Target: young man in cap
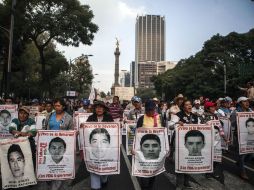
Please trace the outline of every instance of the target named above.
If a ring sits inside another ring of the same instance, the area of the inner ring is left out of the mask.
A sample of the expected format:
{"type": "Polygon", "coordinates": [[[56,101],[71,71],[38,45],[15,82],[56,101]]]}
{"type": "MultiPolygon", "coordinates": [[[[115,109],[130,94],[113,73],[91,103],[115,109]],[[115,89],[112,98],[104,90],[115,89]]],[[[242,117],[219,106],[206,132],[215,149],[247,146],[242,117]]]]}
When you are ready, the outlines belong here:
{"type": "Polygon", "coordinates": [[[130,110],[128,117],[129,120],[136,120],[142,115],[144,115],[145,111],[143,107],[142,108],[142,103],[141,98],[140,98],[136,96],[135,97],[133,100],[133,102],[134,108],[130,110]]]}
{"type": "MultiPolygon", "coordinates": [[[[236,113],[239,112],[252,112],[252,111],[249,107],[249,99],[246,97],[240,97],[237,99],[237,103],[238,105],[236,109],[236,110],[233,111],[230,118],[231,122],[231,126],[233,130],[234,139],[235,139],[234,143],[237,148],[239,148],[238,143],[239,143],[238,139],[237,130],[236,113]]],[[[243,179],[247,180],[249,179],[247,175],[246,170],[244,166],[245,162],[249,160],[254,159],[254,153],[250,153],[250,154],[239,155],[239,161],[238,161],[241,172],[240,173],[240,177],[243,179]]]]}
{"type": "MultiPolygon", "coordinates": [[[[138,119],[137,124],[137,128],[142,127],[146,128],[161,127],[160,115],[156,112],[156,105],[154,101],[152,100],[147,100],[145,104],[145,114],[138,119]]],[[[155,179],[155,177],[143,178],[142,177],[140,178],[141,182],[141,189],[144,190],[152,190],[155,179]]]]}
{"type": "Polygon", "coordinates": [[[194,106],[192,108],[192,113],[198,116],[201,116],[204,112],[204,111],[201,107],[201,101],[198,99],[197,98],[194,102],[194,106]]]}
{"type": "Polygon", "coordinates": [[[35,168],[36,156],[36,148],[35,141],[33,137],[35,137],[37,132],[34,119],[29,118],[29,115],[30,111],[28,108],[24,107],[20,107],[18,111],[18,118],[14,118],[9,128],[9,132],[15,136],[13,137],[20,137],[20,136],[24,137],[28,137],[31,147],[33,162],[35,168]]]}

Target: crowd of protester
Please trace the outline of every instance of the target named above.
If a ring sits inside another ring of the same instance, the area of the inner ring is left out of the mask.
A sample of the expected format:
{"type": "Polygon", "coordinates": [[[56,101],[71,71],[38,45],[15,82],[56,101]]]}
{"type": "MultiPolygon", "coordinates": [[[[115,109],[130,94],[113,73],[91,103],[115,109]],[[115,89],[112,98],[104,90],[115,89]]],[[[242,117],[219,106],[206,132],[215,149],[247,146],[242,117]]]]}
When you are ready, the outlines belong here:
{"type": "MultiPolygon", "coordinates": [[[[186,124],[203,124],[213,120],[218,120],[221,116],[230,118],[233,135],[233,141],[224,140],[229,144],[231,151],[238,152],[238,144],[236,118],[236,112],[252,112],[254,109],[254,88],[252,83],[248,83],[247,88],[238,88],[244,91],[247,95],[233,99],[229,96],[213,98],[211,99],[201,96],[191,100],[186,97],[182,94],[178,94],[172,101],[164,101],[154,97],[144,102],[140,97],[134,96],[129,102],[125,102],[121,105],[118,96],[114,96],[111,103],[98,100],[93,100],[93,105],[88,99],[74,100],[63,99],[59,98],[52,100],[39,101],[38,99],[34,99],[30,102],[23,102],[18,99],[13,100],[10,96],[0,100],[0,104],[19,104],[18,117],[13,119],[12,124],[9,130],[14,137],[27,136],[31,145],[31,150],[33,157],[33,163],[35,167],[36,146],[33,138],[36,134],[35,121],[29,117],[30,111],[27,105],[40,107],[38,112],[46,115],[46,119],[44,125],[44,130],[73,130],[74,126],[72,116],[75,111],[82,113],[84,112],[93,113],[86,122],[113,122],[111,121],[123,122],[124,110],[128,110],[127,120],[136,120],[137,124],[137,128],[142,127],[165,127],[173,131],[170,144],[171,152],[168,159],[174,162],[175,140],[175,135],[174,130],[179,126],[186,124]],[[23,126],[31,126],[29,130],[24,132],[23,126]]],[[[246,162],[254,159],[254,154],[249,154],[239,155],[237,163],[240,169],[239,176],[245,180],[249,179],[244,166],[246,162]]],[[[91,189],[100,189],[107,185],[108,177],[91,173],[91,189]]],[[[222,164],[218,162],[214,164],[214,173],[205,174],[206,179],[214,178],[224,184],[224,177],[222,164]]],[[[176,183],[177,187],[191,189],[190,175],[184,174],[176,174],[176,183]]],[[[155,180],[155,176],[151,178],[140,178],[142,189],[151,189],[155,180]]],[[[62,185],[63,181],[51,181],[48,183],[49,189],[60,189],[62,185]]],[[[224,138],[223,129],[219,129],[220,138],[224,138]]]]}

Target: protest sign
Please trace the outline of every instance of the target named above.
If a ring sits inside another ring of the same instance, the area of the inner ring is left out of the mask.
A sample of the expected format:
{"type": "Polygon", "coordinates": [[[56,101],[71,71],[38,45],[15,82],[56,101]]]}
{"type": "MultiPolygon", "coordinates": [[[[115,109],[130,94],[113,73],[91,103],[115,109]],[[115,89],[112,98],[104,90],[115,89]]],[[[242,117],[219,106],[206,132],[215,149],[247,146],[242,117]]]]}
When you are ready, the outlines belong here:
{"type": "Polygon", "coordinates": [[[22,106],[28,108],[30,110],[29,117],[33,119],[35,119],[36,116],[39,112],[39,106],[22,106]]]}
{"type": "Polygon", "coordinates": [[[120,123],[108,122],[88,122],[81,125],[84,127],[80,129],[80,133],[83,133],[84,141],[84,145],[83,150],[85,163],[88,171],[94,173],[101,175],[115,174],[119,174],[120,172],[120,123]]]}
{"type": "Polygon", "coordinates": [[[161,128],[157,127],[155,128],[137,128],[133,146],[133,150],[135,151],[135,155],[132,158],[132,175],[142,177],[150,177],[155,176],[165,171],[164,163],[165,163],[166,156],[167,156],[169,152],[169,148],[167,130],[166,128],[161,128]]]}
{"type": "Polygon", "coordinates": [[[14,188],[18,188],[27,186],[37,184],[34,172],[30,143],[27,137],[21,137],[17,139],[5,139],[0,141],[0,147],[1,167],[2,187],[3,189],[14,188]]]}
{"type": "Polygon", "coordinates": [[[39,130],[43,129],[44,126],[45,128],[45,124],[46,118],[45,114],[40,114],[40,113],[36,115],[35,118],[36,125],[36,129],[39,130]]]}
{"type": "Polygon", "coordinates": [[[13,137],[13,135],[9,133],[9,128],[11,124],[12,120],[13,119],[18,117],[18,109],[17,111],[18,105],[14,104],[15,105],[0,105],[0,139],[8,138],[13,137]]]}
{"type": "Polygon", "coordinates": [[[131,153],[132,147],[133,149],[133,144],[135,135],[136,127],[136,122],[133,120],[127,120],[125,124],[126,128],[127,135],[126,136],[126,151],[127,155],[132,155],[131,153]]]}
{"type": "Polygon", "coordinates": [[[73,179],[75,176],[75,162],[76,132],[74,131],[58,130],[54,131],[44,130],[39,130],[38,132],[37,151],[36,170],[38,180],[58,180],[73,179]]]}
{"type": "Polygon", "coordinates": [[[175,173],[209,173],[213,172],[213,129],[211,125],[207,124],[189,124],[187,125],[180,126],[176,128],[176,144],[175,151],[176,149],[175,155],[176,159],[175,164],[175,173]]]}
{"type": "MultiPolygon", "coordinates": [[[[231,134],[232,136],[231,127],[231,123],[229,118],[227,117],[219,117],[219,119],[222,123],[222,127],[224,131],[224,135],[227,140],[227,141],[231,141],[232,143],[231,134]]],[[[222,149],[228,150],[228,144],[224,141],[226,140],[222,139],[221,144],[222,149]]]]}
{"type": "Polygon", "coordinates": [[[213,127],[214,135],[214,144],[213,142],[214,150],[214,154],[213,161],[218,162],[222,162],[222,148],[221,143],[222,145],[223,138],[221,138],[220,134],[220,130],[224,130],[222,128],[222,126],[219,120],[213,120],[208,123],[213,127]]]}
{"type": "Polygon", "coordinates": [[[243,154],[254,153],[254,112],[238,112],[237,115],[237,126],[238,134],[239,150],[239,154],[243,154]]]}
{"type": "MultiPolygon", "coordinates": [[[[90,115],[92,115],[92,113],[77,113],[75,119],[75,128],[74,128],[75,130],[79,130],[81,126],[81,123],[85,123],[90,115]]],[[[79,133],[78,138],[79,151],[80,150],[84,149],[83,148],[83,139],[84,139],[83,137],[83,133],[79,133]]]]}

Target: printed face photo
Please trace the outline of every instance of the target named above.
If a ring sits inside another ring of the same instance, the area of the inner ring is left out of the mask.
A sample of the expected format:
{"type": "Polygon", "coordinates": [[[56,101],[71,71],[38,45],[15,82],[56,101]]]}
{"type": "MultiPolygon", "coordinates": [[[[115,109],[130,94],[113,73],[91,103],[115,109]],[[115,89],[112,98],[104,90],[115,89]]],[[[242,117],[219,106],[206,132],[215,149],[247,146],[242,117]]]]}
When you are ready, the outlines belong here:
{"type": "Polygon", "coordinates": [[[141,152],[142,152],[145,159],[149,160],[158,159],[161,151],[161,145],[160,140],[158,136],[153,134],[146,134],[141,138],[140,145],[141,152]]]}
{"type": "Polygon", "coordinates": [[[110,136],[107,130],[103,128],[96,128],[98,129],[94,129],[90,134],[89,141],[91,145],[92,149],[91,150],[92,155],[96,158],[100,159],[101,158],[105,158],[107,152],[110,145],[110,136]]]}
{"type": "Polygon", "coordinates": [[[2,110],[0,113],[0,121],[3,126],[6,127],[11,123],[11,116],[10,112],[6,110],[2,110]]]}
{"type": "Polygon", "coordinates": [[[53,161],[58,164],[63,158],[63,156],[66,150],[66,144],[64,140],[58,137],[57,137],[53,139],[52,139],[49,144],[49,152],[53,161]]]}
{"type": "Polygon", "coordinates": [[[12,145],[11,145],[8,151],[8,161],[11,172],[14,178],[19,178],[24,176],[24,173],[25,161],[23,153],[19,145],[14,144],[12,145]]]}
{"type": "Polygon", "coordinates": [[[215,128],[214,127],[214,131],[215,137],[214,136],[215,141],[220,141],[221,140],[219,132],[219,129],[215,128]]]}
{"type": "Polygon", "coordinates": [[[254,119],[252,118],[248,118],[246,121],[246,128],[249,136],[250,135],[254,135],[254,119]]]}
{"type": "Polygon", "coordinates": [[[188,156],[202,156],[201,150],[204,148],[205,144],[204,136],[200,131],[196,130],[190,130],[192,131],[188,131],[185,136],[185,146],[188,150],[188,156]]]}

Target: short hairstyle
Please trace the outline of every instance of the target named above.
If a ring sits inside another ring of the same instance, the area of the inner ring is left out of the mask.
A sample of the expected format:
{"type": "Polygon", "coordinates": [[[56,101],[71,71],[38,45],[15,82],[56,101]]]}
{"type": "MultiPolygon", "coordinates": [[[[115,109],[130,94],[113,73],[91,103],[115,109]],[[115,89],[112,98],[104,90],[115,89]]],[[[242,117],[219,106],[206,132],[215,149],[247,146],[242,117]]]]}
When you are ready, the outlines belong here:
{"type": "Polygon", "coordinates": [[[51,140],[49,144],[49,149],[51,145],[53,142],[58,142],[63,143],[65,150],[66,148],[66,143],[63,139],[59,137],[56,137],[52,139],[51,140]]]}
{"type": "Polygon", "coordinates": [[[108,132],[105,128],[95,128],[97,129],[93,129],[89,136],[89,141],[91,144],[91,141],[94,135],[97,134],[105,134],[109,143],[110,143],[110,136],[108,132]]]}
{"type": "Polygon", "coordinates": [[[55,100],[54,98],[53,104],[57,103],[58,102],[64,107],[66,107],[66,105],[65,101],[61,98],[56,98],[55,100]]]}
{"type": "Polygon", "coordinates": [[[47,105],[48,104],[53,105],[53,102],[49,100],[48,100],[44,103],[47,105]]]}
{"type": "Polygon", "coordinates": [[[12,144],[9,148],[7,154],[8,164],[10,159],[10,155],[12,152],[16,152],[20,153],[20,154],[24,160],[24,155],[19,145],[17,144],[12,144]]]}
{"type": "Polygon", "coordinates": [[[254,122],[254,118],[248,118],[245,123],[247,129],[247,126],[248,122],[254,122]]]}
{"type": "Polygon", "coordinates": [[[119,101],[119,96],[115,96],[112,98],[117,98],[119,101]]]}
{"type": "Polygon", "coordinates": [[[186,142],[188,137],[201,137],[204,144],[205,142],[205,138],[203,133],[198,130],[192,130],[188,131],[185,135],[185,144],[186,142]]]}
{"type": "Polygon", "coordinates": [[[190,102],[191,106],[192,105],[192,101],[188,99],[186,99],[184,100],[182,105],[184,106],[186,102],[190,102]]]}
{"type": "Polygon", "coordinates": [[[0,115],[4,113],[8,114],[11,118],[11,113],[7,110],[1,110],[0,113],[0,115]]]}
{"type": "Polygon", "coordinates": [[[140,147],[141,147],[143,143],[147,140],[154,140],[158,142],[160,146],[161,144],[160,138],[156,135],[154,134],[146,134],[143,136],[142,137],[140,141],[140,147]]]}

